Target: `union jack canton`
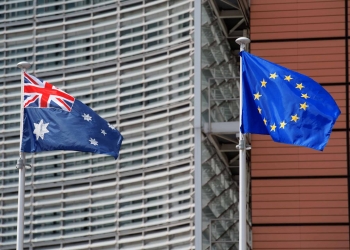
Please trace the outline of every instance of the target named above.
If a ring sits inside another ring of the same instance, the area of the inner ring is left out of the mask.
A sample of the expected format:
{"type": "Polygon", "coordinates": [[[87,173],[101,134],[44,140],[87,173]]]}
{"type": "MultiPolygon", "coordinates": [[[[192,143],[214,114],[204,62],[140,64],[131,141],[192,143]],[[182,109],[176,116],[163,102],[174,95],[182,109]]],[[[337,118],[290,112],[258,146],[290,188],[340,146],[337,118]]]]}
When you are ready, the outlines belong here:
{"type": "Polygon", "coordinates": [[[75,98],[63,91],[59,89],[47,82],[37,78],[24,72],[24,108],[30,107],[43,108],[58,108],[70,112],[74,103],[75,98]]]}

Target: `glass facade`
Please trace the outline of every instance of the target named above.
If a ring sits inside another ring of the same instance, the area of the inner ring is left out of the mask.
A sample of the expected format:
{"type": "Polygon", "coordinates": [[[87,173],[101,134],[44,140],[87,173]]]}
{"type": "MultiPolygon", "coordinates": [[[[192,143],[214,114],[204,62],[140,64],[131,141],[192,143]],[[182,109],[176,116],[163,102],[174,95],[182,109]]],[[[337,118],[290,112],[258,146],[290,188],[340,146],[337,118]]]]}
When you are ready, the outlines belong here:
{"type": "MultiPolygon", "coordinates": [[[[239,152],[235,145],[238,145],[240,96],[239,91],[240,80],[239,55],[239,46],[235,43],[235,39],[242,36],[247,36],[242,9],[238,8],[238,2],[242,3],[243,1],[200,1],[201,13],[201,39],[200,44],[201,48],[200,77],[201,101],[200,99],[201,112],[196,112],[195,116],[200,115],[201,127],[203,132],[200,138],[194,138],[201,141],[201,161],[196,163],[196,169],[201,171],[201,218],[201,249],[210,250],[235,250],[239,248],[239,152]],[[234,3],[232,5],[224,4],[228,2],[234,3]],[[237,17],[236,21],[233,16],[237,17]]],[[[245,184],[247,188],[247,250],[252,248],[251,216],[249,204],[250,200],[250,180],[249,159],[247,159],[247,179],[245,184]]],[[[197,82],[194,87],[198,88],[197,82]]]]}
{"type": "MultiPolygon", "coordinates": [[[[117,249],[194,249],[194,199],[193,156],[194,138],[192,121],[194,116],[193,103],[193,4],[193,0],[127,0],[123,1],[101,0],[68,1],[64,0],[8,1],[1,0],[0,5],[0,128],[1,133],[0,182],[0,249],[15,249],[16,231],[18,172],[15,167],[19,151],[20,70],[15,66],[20,60],[33,63],[28,72],[48,81],[84,102],[110,123],[116,126],[125,137],[119,159],[115,161],[112,157],[87,153],[54,151],[31,155],[27,154],[27,161],[35,166],[26,172],[24,249],[92,249],[96,250],[117,249]]],[[[226,182],[231,188],[227,195],[232,196],[235,189],[232,182],[226,182]]],[[[215,172],[219,179],[225,180],[224,175],[215,172]]]]}

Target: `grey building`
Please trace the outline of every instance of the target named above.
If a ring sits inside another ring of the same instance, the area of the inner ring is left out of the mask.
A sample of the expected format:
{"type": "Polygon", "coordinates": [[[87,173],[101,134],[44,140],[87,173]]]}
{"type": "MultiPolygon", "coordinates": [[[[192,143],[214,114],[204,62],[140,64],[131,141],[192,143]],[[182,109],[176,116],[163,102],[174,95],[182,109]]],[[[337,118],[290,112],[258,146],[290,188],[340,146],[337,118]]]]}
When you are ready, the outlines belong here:
{"type": "Polygon", "coordinates": [[[202,208],[196,209],[201,212],[203,249],[237,249],[238,197],[238,153],[234,146],[239,110],[237,104],[238,92],[238,59],[234,39],[246,31],[246,1],[220,0],[202,1],[201,14],[201,112],[195,113],[195,8],[199,8],[199,1],[189,0],[69,0],[0,0],[0,227],[0,249],[15,249],[16,239],[18,172],[15,167],[19,152],[20,100],[20,71],[15,64],[24,60],[33,64],[28,72],[62,89],[88,105],[111,124],[116,126],[124,137],[119,159],[115,161],[112,157],[81,152],[53,151],[28,155],[26,160],[34,166],[26,172],[24,249],[86,249],[102,250],[111,249],[195,249],[195,243],[195,140],[194,123],[195,115],[200,116],[203,131],[196,141],[202,160],[196,164],[202,168],[202,208]],[[231,124],[233,129],[226,130],[231,124]]]}

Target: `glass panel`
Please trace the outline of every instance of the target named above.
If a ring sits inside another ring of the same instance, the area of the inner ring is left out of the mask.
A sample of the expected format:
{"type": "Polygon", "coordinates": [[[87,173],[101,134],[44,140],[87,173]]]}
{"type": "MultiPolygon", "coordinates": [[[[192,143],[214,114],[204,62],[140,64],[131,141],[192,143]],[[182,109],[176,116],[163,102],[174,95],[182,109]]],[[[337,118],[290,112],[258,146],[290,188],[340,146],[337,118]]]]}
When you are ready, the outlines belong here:
{"type": "MultiPolygon", "coordinates": [[[[202,2],[201,31],[201,88],[202,92],[201,99],[201,123],[208,131],[195,140],[201,140],[201,144],[202,212],[202,249],[238,249],[238,227],[239,223],[238,202],[239,197],[238,182],[238,168],[237,163],[239,159],[236,147],[237,141],[236,135],[239,131],[230,133],[217,131],[212,132],[213,124],[223,126],[229,122],[239,122],[239,57],[231,50],[239,50],[233,39],[228,39],[229,34],[222,28],[233,27],[239,21],[232,19],[218,21],[212,6],[207,2],[202,2]]],[[[177,28],[185,31],[188,25],[187,20],[188,15],[184,14],[171,21],[181,21],[177,28]]],[[[221,10],[231,10],[229,6],[220,6],[221,10]]],[[[235,33],[239,29],[237,25],[235,33]]]]}

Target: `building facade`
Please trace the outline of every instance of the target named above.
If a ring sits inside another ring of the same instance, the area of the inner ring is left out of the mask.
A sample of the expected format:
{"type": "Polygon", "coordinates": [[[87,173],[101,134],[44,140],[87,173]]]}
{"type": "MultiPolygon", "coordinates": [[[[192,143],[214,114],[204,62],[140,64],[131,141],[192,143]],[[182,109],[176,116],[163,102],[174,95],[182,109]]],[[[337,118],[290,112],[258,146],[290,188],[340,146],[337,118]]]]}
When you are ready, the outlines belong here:
{"type": "Polygon", "coordinates": [[[0,249],[15,249],[16,233],[18,174],[15,167],[19,149],[20,71],[15,65],[21,61],[30,61],[32,65],[28,72],[48,81],[78,98],[119,129],[125,138],[119,159],[115,161],[111,157],[78,152],[48,152],[26,156],[33,167],[26,174],[25,223],[25,250],[58,249],[156,249],[214,249],[238,249],[238,153],[236,148],[239,116],[239,66],[238,47],[233,41],[240,36],[248,36],[253,40],[249,48],[252,53],[310,76],[323,85],[335,98],[342,111],[324,153],[274,143],[266,137],[252,135],[251,142],[253,150],[248,155],[247,199],[248,229],[253,228],[253,236],[248,232],[247,247],[257,249],[349,249],[349,90],[348,1],[338,0],[331,1],[219,0],[137,0],[115,1],[108,0],[60,1],[49,0],[19,1],[1,0],[0,5],[0,148],[0,249]],[[195,193],[195,158],[200,180],[195,193]],[[250,197],[252,214],[250,218],[250,197]]]}
{"type": "Polygon", "coordinates": [[[273,143],[268,137],[252,135],[251,177],[252,181],[252,205],[253,245],[255,250],[268,249],[345,249],[349,249],[349,48],[349,21],[348,14],[349,1],[337,0],[327,1],[295,1],[251,0],[251,36],[252,42],[250,47],[252,53],[311,77],[321,84],[335,99],[342,113],[336,122],[324,152],[319,152],[309,149],[273,143]]]}
{"type": "Polygon", "coordinates": [[[24,249],[99,249],[194,249],[194,187],[193,80],[193,12],[194,4],[192,0],[138,0],[116,1],[109,0],[57,1],[53,0],[17,1],[1,0],[0,5],[0,136],[0,249],[15,249],[16,231],[18,172],[15,166],[19,155],[20,97],[20,71],[15,64],[24,60],[33,64],[28,72],[64,90],[89,106],[111,124],[117,127],[125,137],[119,159],[115,161],[112,157],[87,153],[53,151],[33,155],[27,154],[27,161],[34,166],[26,172],[24,249]]]}
{"type": "MultiPolygon", "coordinates": [[[[216,0],[196,1],[195,12],[195,54],[195,161],[196,169],[195,173],[196,229],[196,249],[239,249],[239,159],[239,151],[236,147],[239,143],[239,119],[240,113],[239,108],[240,104],[239,97],[240,71],[239,46],[235,41],[238,37],[249,36],[249,1],[241,0],[216,0]],[[198,207],[202,208],[198,212],[198,207]]],[[[241,184],[246,186],[246,206],[247,221],[245,221],[247,227],[246,249],[252,249],[252,242],[250,202],[250,172],[249,161],[250,153],[248,152],[246,173],[248,178],[241,184]]]]}

